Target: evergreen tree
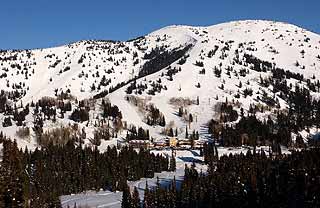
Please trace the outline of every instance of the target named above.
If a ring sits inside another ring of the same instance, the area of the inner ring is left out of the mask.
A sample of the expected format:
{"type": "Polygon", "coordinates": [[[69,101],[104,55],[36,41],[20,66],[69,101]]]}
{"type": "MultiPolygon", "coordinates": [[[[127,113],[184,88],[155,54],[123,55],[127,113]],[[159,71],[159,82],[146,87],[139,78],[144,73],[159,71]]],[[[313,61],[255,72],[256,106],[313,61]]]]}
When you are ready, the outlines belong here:
{"type": "Polygon", "coordinates": [[[176,169],[176,160],[173,152],[172,150],[172,154],[170,160],[169,167],[169,171],[175,171],[176,169]]]}
{"type": "Polygon", "coordinates": [[[5,179],[5,170],[4,170],[2,165],[0,161],[0,208],[6,208],[5,200],[5,196],[6,186],[7,183],[5,179]]]}
{"type": "Polygon", "coordinates": [[[188,137],[188,127],[186,125],[185,136],[186,140],[188,137]]]}
{"type": "Polygon", "coordinates": [[[122,199],[121,206],[123,208],[130,208],[132,207],[132,203],[130,190],[129,186],[126,186],[125,188],[124,186],[122,199]]]}
{"type": "Polygon", "coordinates": [[[193,121],[193,117],[191,113],[189,115],[189,123],[192,123],[193,121]]]}
{"type": "Polygon", "coordinates": [[[140,205],[140,199],[138,190],[135,186],[134,189],[132,197],[132,208],[138,208],[142,207],[140,205]]]}
{"type": "Polygon", "coordinates": [[[174,129],[170,128],[168,134],[169,137],[173,137],[174,135],[173,130],[174,129]]]}
{"type": "Polygon", "coordinates": [[[148,186],[148,182],[146,180],[146,185],[144,193],[143,208],[152,208],[154,207],[154,203],[151,191],[150,191],[148,186]]]}

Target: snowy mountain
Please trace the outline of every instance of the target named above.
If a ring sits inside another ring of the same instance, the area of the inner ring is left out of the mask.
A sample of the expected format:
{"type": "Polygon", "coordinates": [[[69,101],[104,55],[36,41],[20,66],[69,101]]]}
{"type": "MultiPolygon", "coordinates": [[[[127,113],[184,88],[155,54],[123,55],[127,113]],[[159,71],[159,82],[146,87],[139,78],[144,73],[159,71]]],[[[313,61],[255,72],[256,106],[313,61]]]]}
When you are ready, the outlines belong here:
{"type": "MultiPolygon", "coordinates": [[[[143,37],[124,42],[106,41],[82,41],[59,47],[45,49],[10,51],[0,51],[0,87],[1,91],[0,108],[0,131],[12,138],[18,138],[19,144],[33,148],[37,146],[36,135],[34,128],[35,116],[33,104],[44,97],[70,102],[73,109],[81,106],[78,101],[83,100],[90,101],[89,121],[82,122],[71,120],[71,111],[62,116],[44,119],[43,129],[47,130],[76,123],[85,128],[88,145],[94,135],[101,117],[101,99],[108,99],[112,105],[117,105],[122,114],[121,130],[116,130],[112,137],[124,137],[130,124],[150,130],[150,136],[158,140],[166,135],[170,128],[176,129],[178,137],[185,137],[186,125],[189,132],[198,131],[201,139],[206,139],[208,135],[207,123],[214,118],[220,118],[219,106],[228,100],[239,114],[243,111],[248,112],[253,105],[264,106],[264,111],[257,114],[258,118],[264,119],[278,111],[288,109],[288,101],[285,95],[285,91],[279,90],[279,86],[284,85],[294,92],[296,85],[311,90],[311,95],[315,98],[319,97],[320,63],[320,35],[287,23],[254,20],[225,23],[207,27],[175,26],[166,27],[143,37]],[[30,103],[31,109],[22,121],[19,125],[13,115],[15,111],[20,112],[30,103]],[[21,136],[17,132],[22,126],[31,127],[27,137],[21,136]],[[5,125],[7,117],[13,118],[12,125],[5,125]],[[278,76],[280,81],[276,85],[269,82],[278,76]],[[153,117],[155,109],[159,115],[153,117]]],[[[51,107],[59,115],[60,110],[56,101],[51,107]]],[[[114,139],[101,145],[113,143],[114,139]]]]}

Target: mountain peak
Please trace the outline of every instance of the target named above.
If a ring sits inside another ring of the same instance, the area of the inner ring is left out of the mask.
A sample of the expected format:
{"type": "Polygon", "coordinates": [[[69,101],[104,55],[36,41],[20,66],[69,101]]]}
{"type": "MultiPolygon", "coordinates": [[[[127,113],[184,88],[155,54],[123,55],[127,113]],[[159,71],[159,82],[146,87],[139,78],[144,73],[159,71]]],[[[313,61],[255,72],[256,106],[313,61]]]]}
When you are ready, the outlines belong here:
{"type": "MultiPolygon", "coordinates": [[[[288,101],[274,84],[265,84],[263,80],[270,80],[278,73],[289,73],[283,82],[293,90],[295,85],[302,86],[313,90],[314,97],[320,96],[310,84],[320,79],[320,36],[290,24],[279,22],[260,20],[240,20],[203,27],[176,25],[166,27],[139,38],[127,42],[115,41],[99,41],[89,40],[76,42],[69,45],[46,49],[18,51],[2,51],[0,55],[1,72],[0,77],[0,88],[7,101],[7,105],[18,106],[37,101],[43,97],[50,97],[54,99],[68,99],[76,106],[76,101],[87,99],[98,100],[102,98],[107,99],[118,106],[128,124],[133,124],[148,129],[154,137],[161,137],[164,127],[158,125],[154,127],[150,126],[143,115],[145,106],[153,106],[163,114],[167,122],[179,129],[184,128],[189,119],[177,117],[176,113],[181,105],[198,120],[190,128],[200,131],[206,123],[216,115],[215,107],[226,100],[230,101],[247,112],[253,104],[266,105],[262,99],[271,100],[275,107],[270,109],[270,114],[277,109],[286,110],[288,106],[288,101]],[[143,103],[144,107],[134,106],[133,99],[137,103],[143,103]],[[199,100],[199,105],[193,105],[199,100]]],[[[46,125],[68,125],[70,119],[58,119],[57,124],[50,123],[46,125]]],[[[14,123],[12,127],[4,128],[4,132],[10,136],[14,137],[14,123]]],[[[94,110],[90,115],[93,122],[97,119],[98,111],[94,110]]],[[[33,123],[30,114],[24,125],[32,127],[33,123]]],[[[7,116],[0,113],[0,125],[7,116]]],[[[91,134],[94,128],[93,124],[88,124],[91,134]]]]}

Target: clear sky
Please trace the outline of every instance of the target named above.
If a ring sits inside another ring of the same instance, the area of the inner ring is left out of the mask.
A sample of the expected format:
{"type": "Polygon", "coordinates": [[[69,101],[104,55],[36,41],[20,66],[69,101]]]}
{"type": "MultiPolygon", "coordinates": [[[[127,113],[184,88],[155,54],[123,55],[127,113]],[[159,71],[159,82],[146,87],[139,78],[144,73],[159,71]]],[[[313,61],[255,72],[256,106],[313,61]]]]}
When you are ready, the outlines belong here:
{"type": "Polygon", "coordinates": [[[143,35],[165,26],[175,24],[182,24],[198,26],[205,25],[211,25],[232,20],[249,19],[261,19],[282,21],[292,23],[308,29],[320,34],[320,0],[125,0],[32,0],[2,0],[0,4],[0,49],[14,49],[37,48],[56,46],[84,39],[101,39],[124,40],[143,35]]]}

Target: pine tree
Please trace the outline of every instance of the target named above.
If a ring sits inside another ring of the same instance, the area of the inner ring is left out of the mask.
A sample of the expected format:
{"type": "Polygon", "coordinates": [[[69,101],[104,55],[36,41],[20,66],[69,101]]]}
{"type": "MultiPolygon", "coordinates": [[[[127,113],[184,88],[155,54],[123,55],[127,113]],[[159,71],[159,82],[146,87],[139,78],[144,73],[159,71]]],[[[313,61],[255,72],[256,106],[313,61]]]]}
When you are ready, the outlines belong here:
{"type": "Polygon", "coordinates": [[[7,127],[12,126],[12,122],[10,117],[5,117],[3,123],[2,122],[3,127],[7,127]]]}
{"type": "Polygon", "coordinates": [[[128,185],[125,186],[127,187],[124,187],[121,206],[123,208],[131,208],[132,206],[131,207],[132,203],[131,198],[130,189],[128,185]]]}
{"type": "Polygon", "coordinates": [[[181,117],[183,116],[183,107],[179,107],[178,116],[181,117]]]}
{"type": "Polygon", "coordinates": [[[157,178],[155,191],[154,195],[155,193],[154,201],[155,207],[160,207],[161,205],[161,198],[162,200],[161,192],[160,181],[158,175],[157,178]]]}
{"type": "Polygon", "coordinates": [[[175,171],[176,169],[176,161],[175,157],[173,153],[173,150],[172,153],[170,160],[169,167],[169,171],[175,171]]]}
{"type": "Polygon", "coordinates": [[[188,127],[186,126],[185,137],[187,140],[188,136],[188,127]]]}
{"type": "Polygon", "coordinates": [[[195,143],[195,138],[194,134],[192,135],[191,135],[189,139],[190,141],[190,145],[193,150],[195,143]]]}
{"type": "Polygon", "coordinates": [[[174,135],[173,130],[174,129],[170,128],[168,134],[169,137],[173,137],[174,135]]]}
{"type": "Polygon", "coordinates": [[[142,207],[140,205],[140,200],[139,193],[137,187],[134,187],[134,189],[132,197],[132,208],[138,208],[142,207]]]}
{"type": "Polygon", "coordinates": [[[242,88],[242,82],[240,80],[238,87],[241,88],[242,88]]]}
{"type": "Polygon", "coordinates": [[[164,127],[166,124],[165,117],[163,115],[161,118],[160,126],[164,127]]]}
{"type": "Polygon", "coordinates": [[[3,160],[2,164],[4,169],[6,173],[5,175],[6,187],[4,190],[4,199],[6,207],[23,207],[24,202],[23,195],[24,197],[23,188],[23,171],[22,163],[20,159],[20,154],[18,150],[16,141],[12,142],[14,143],[6,142],[4,143],[3,152],[3,160]]]}
{"type": "Polygon", "coordinates": [[[144,195],[143,208],[152,208],[153,206],[153,202],[152,195],[151,191],[150,191],[148,186],[148,182],[146,180],[146,185],[144,193],[144,195]]]}
{"type": "Polygon", "coordinates": [[[189,123],[192,123],[193,121],[193,117],[191,113],[189,115],[189,123]]]}
{"type": "Polygon", "coordinates": [[[5,179],[5,170],[4,170],[2,165],[0,161],[0,208],[6,208],[5,201],[5,193],[7,181],[6,183],[5,179]]]}

